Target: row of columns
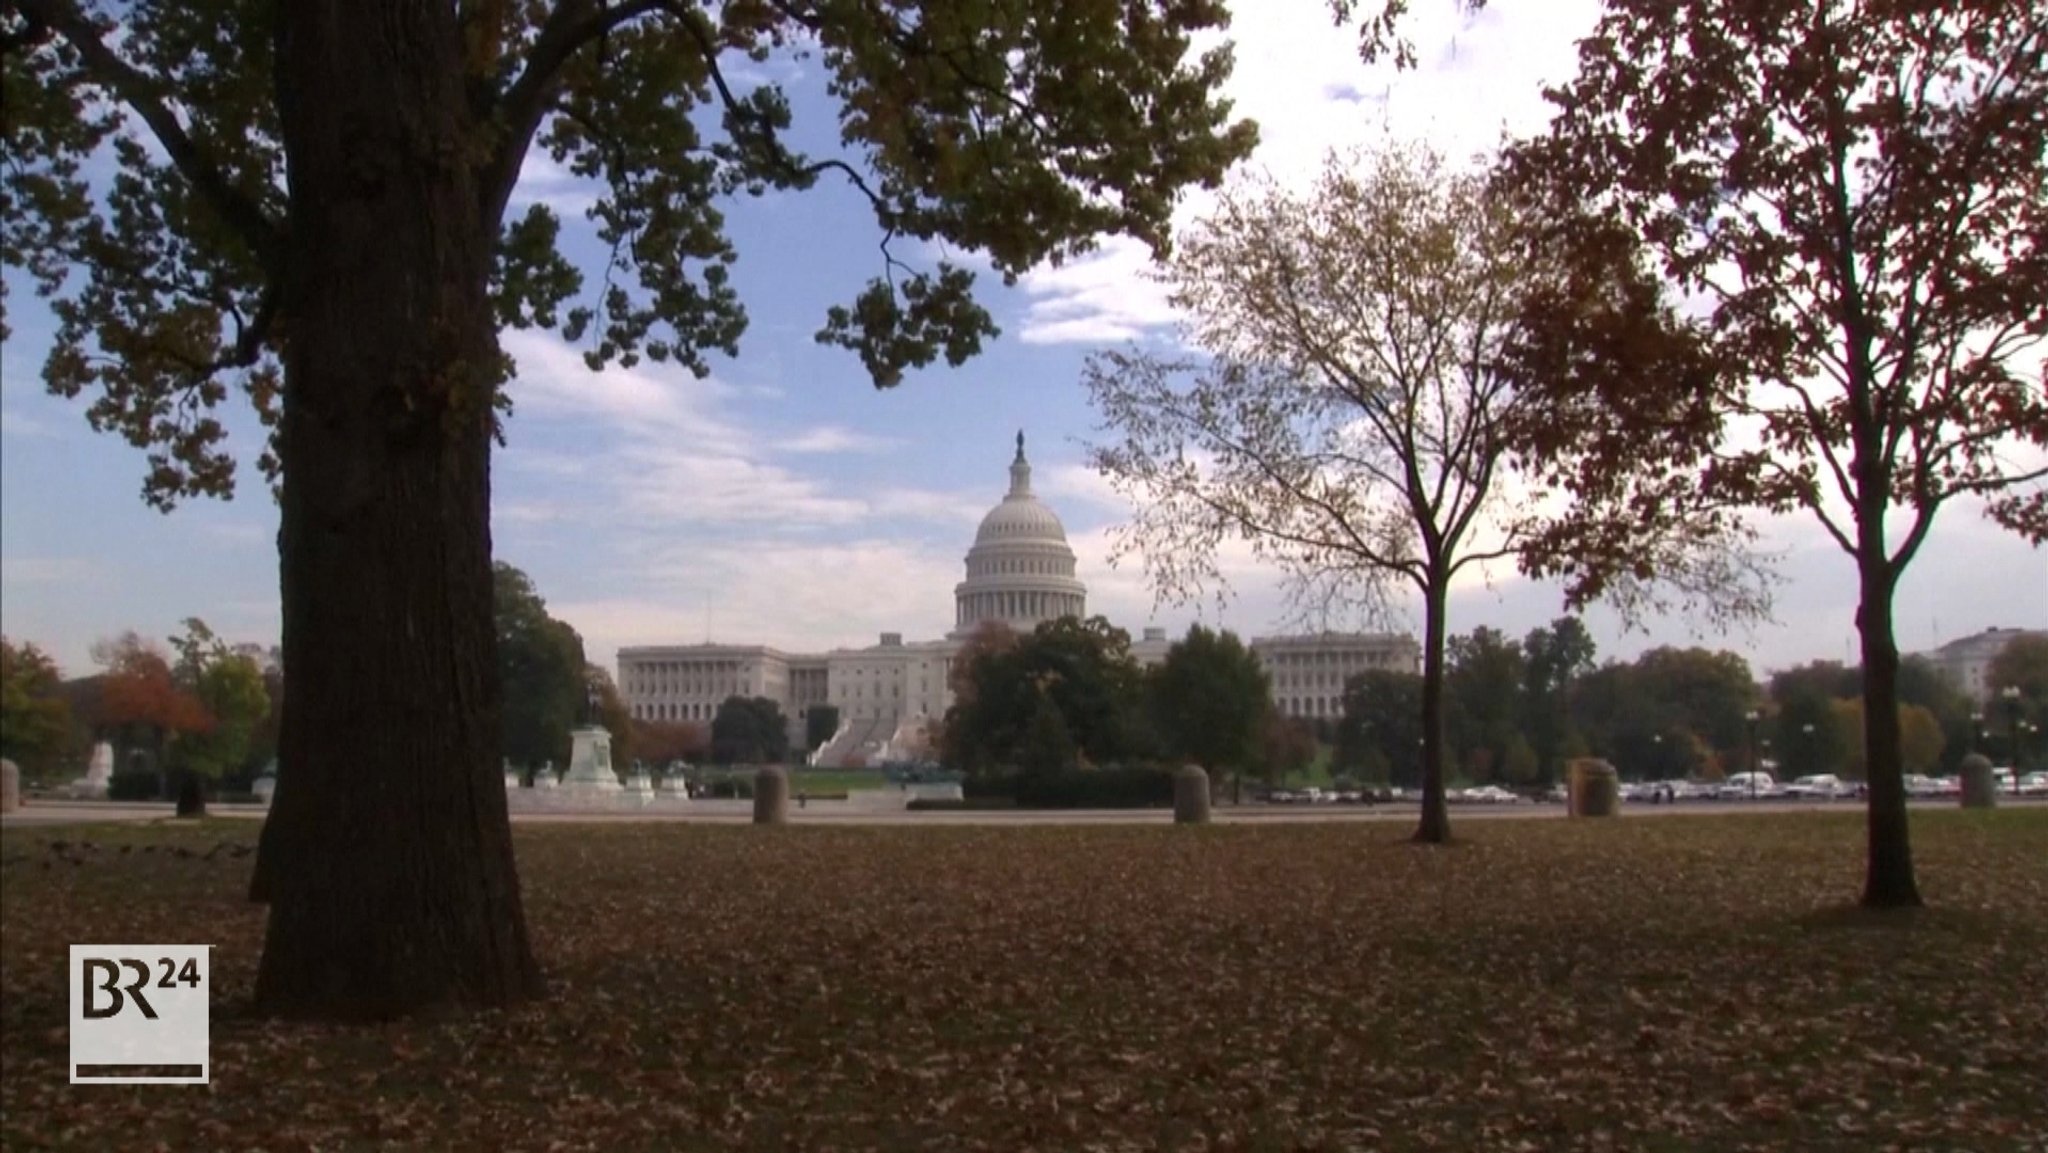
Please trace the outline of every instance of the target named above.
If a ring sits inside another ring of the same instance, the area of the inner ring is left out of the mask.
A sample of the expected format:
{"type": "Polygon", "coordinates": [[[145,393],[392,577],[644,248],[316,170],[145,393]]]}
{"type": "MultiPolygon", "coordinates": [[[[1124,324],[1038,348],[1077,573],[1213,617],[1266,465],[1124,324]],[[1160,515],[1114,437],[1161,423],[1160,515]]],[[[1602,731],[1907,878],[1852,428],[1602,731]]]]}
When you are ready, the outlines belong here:
{"type": "Polygon", "coordinates": [[[1085,602],[1080,595],[1050,592],[1018,591],[999,591],[970,594],[959,599],[956,606],[956,624],[967,625],[990,619],[1043,619],[1083,615],[1085,602]]]}

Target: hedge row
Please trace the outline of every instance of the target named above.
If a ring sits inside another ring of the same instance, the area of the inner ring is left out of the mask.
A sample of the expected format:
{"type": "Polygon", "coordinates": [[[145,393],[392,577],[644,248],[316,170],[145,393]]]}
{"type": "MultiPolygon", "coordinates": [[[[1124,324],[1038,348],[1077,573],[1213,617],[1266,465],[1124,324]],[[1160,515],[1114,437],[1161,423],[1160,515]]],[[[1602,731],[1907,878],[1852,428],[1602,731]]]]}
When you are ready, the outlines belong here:
{"type": "Polygon", "coordinates": [[[971,800],[1009,799],[1020,809],[1104,809],[1171,808],[1174,799],[1173,773],[1168,769],[1147,767],[1122,767],[1118,768],[1074,769],[1051,773],[1025,773],[972,779],[963,784],[963,794],[971,800]]]}

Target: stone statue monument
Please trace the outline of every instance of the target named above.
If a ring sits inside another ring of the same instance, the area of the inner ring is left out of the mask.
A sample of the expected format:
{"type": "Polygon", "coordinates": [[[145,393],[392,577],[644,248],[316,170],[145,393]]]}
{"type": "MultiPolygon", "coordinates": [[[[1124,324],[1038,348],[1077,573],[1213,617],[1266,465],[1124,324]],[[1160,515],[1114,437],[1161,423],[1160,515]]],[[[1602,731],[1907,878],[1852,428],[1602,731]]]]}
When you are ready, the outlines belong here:
{"type": "Polygon", "coordinates": [[[85,775],[71,782],[70,789],[72,795],[87,798],[102,799],[107,798],[114,760],[112,745],[104,740],[93,745],[85,775]]]}

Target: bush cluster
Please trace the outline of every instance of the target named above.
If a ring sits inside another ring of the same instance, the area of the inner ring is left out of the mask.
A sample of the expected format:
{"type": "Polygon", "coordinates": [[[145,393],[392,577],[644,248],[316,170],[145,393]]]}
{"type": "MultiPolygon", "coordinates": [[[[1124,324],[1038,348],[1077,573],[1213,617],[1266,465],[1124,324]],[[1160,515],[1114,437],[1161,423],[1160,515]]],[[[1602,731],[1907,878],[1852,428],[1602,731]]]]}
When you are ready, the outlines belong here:
{"type": "Polygon", "coordinates": [[[1009,798],[1020,808],[1047,809],[1098,809],[1171,808],[1174,798],[1174,780],[1172,771],[1155,767],[1110,767],[1020,774],[977,780],[962,790],[968,799],[1009,798]]]}

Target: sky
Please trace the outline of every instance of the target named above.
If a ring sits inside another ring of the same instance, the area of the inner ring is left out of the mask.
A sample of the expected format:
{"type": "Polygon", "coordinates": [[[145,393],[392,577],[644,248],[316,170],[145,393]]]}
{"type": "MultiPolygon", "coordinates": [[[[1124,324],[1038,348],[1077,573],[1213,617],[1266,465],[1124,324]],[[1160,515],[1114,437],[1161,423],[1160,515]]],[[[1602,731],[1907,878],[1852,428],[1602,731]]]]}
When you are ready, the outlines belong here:
{"type": "MultiPolygon", "coordinates": [[[[1025,432],[1037,491],[1063,518],[1094,611],[1132,632],[1156,624],[1177,634],[1195,620],[1262,636],[1293,626],[1276,574],[1233,550],[1225,568],[1235,594],[1227,603],[1157,604],[1135,557],[1112,565],[1112,534],[1129,509],[1083,462],[1084,446],[1102,435],[1079,380],[1085,356],[1098,348],[1171,345],[1176,319],[1135,244],[1113,241],[1089,257],[1030,273],[1011,289],[984,275],[980,288],[1003,334],[964,368],[916,371],[898,388],[877,392],[852,355],[813,343],[827,306],[848,299],[880,269],[874,225],[855,193],[830,184],[726,206],[740,260],[733,279],[752,316],[737,358],[716,358],[706,380],[661,365],[590,373],[576,348],[547,333],[506,333],[518,366],[506,444],[494,461],[494,552],[531,575],[550,610],[580,631],[590,658],[612,667],[619,646],[723,641],[809,651],[873,643],[883,630],[931,640],[953,625],[952,591],[979,518],[1003,495],[1016,432],[1025,432]]],[[[249,416],[232,419],[244,466],[235,500],[191,502],[166,516],[142,504],[143,453],[86,425],[85,403],[46,396],[39,378],[53,323],[11,272],[10,338],[0,350],[0,629],[51,652],[68,676],[92,672],[91,644],[127,630],[166,639],[195,616],[232,641],[275,644],[279,628],[275,506],[252,463],[261,443],[249,416]]],[[[1320,2],[1233,4],[1237,67],[1227,92],[1263,140],[1248,169],[1290,184],[1305,180],[1331,150],[1421,138],[1450,156],[1475,156],[1546,121],[1541,85],[1570,78],[1576,39],[1591,29],[1599,6],[1586,0],[1496,3],[1474,16],[1451,4],[1418,4],[1407,25],[1420,65],[1407,74],[1359,63],[1351,33],[1333,29],[1320,2]]],[[[1810,516],[1757,521],[1780,576],[1773,622],[1725,633],[1687,619],[1655,618],[1630,628],[1597,606],[1586,618],[1604,658],[1627,658],[1661,643],[1734,649],[1761,672],[1813,659],[1854,660],[1855,569],[1810,516]]],[[[1900,586],[1895,617],[1901,648],[1913,652],[1994,626],[2048,628],[2048,552],[2027,547],[1960,501],[1948,507],[1900,586]]],[[[1453,591],[1452,631],[1490,626],[1518,636],[1564,611],[1559,588],[1498,571],[1453,591]]],[[[537,157],[524,170],[517,200],[554,204],[594,297],[601,253],[581,212],[594,191],[537,157]]],[[[782,82],[797,113],[798,145],[821,149],[832,140],[833,117],[816,64],[779,60],[746,68],[743,83],[782,82]]],[[[1397,603],[1394,619],[1334,624],[1418,631],[1417,604],[1397,603]]],[[[1206,201],[1192,196],[1176,217],[1182,226],[1199,217],[1206,201]]]]}

